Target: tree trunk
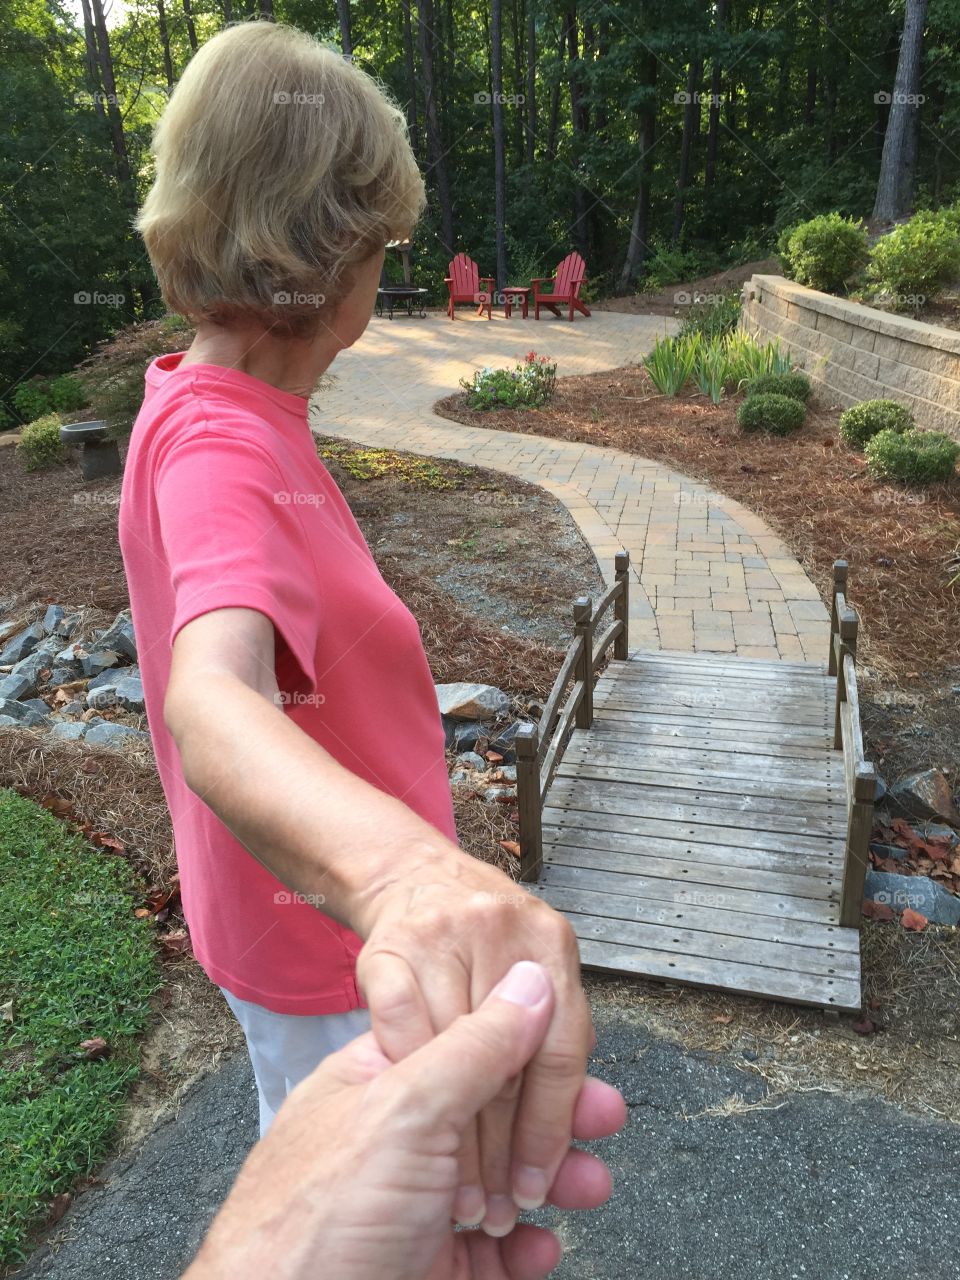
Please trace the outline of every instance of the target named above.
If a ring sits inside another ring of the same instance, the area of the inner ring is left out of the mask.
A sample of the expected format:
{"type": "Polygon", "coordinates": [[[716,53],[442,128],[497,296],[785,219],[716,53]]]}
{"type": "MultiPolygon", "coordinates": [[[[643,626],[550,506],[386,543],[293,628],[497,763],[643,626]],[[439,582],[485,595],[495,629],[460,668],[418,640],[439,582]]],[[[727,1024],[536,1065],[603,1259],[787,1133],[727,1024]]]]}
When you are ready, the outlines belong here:
{"type": "Polygon", "coordinates": [[[639,178],[627,252],[619,282],[620,291],[626,292],[634,280],[639,267],[649,255],[649,230],[651,195],[652,156],[656,138],[656,96],[657,60],[651,53],[645,60],[645,82],[650,91],[639,118],[639,178]]]}
{"type": "Polygon", "coordinates": [[[195,25],[193,17],[192,6],[191,0],[183,0],[183,9],[186,19],[188,39],[192,52],[197,52],[198,48],[198,43],[195,25]]]}
{"type": "Polygon", "coordinates": [[[585,192],[576,172],[586,135],[585,114],[582,99],[579,69],[576,65],[579,60],[578,21],[576,8],[572,8],[567,17],[567,36],[569,67],[569,82],[573,139],[573,224],[571,228],[571,237],[578,251],[586,258],[589,254],[589,241],[585,192]]]}
{"type": "Polygon", "coordinates": [[[433,174],[440,206],[441,239],[446,251],[452,255],[454,250],[454,233],[451,197],[446,165],[442,145],[434,86],[434,71],[433,50],[431,34],[434,21],[433,0],[418,0],[418,43],[420,55],[427,139],[428,162],[433,174]]]}
{"type": "Polygon", "coordinates": [[[353,49],[351,36],[349,0],[337,0],[337,10],[340,32],[342,53],[346,56],[352,56],[353,49]]]}
{"type": "Polygon", "coordinates": [[[824,52],[825,63],[823,80],[826,120],[824,133],[826,158],[831,163],[836,157],[836,117],[838,94],[834,39],[831,34],[833,30],[835,19],[834,0],[824,0],[824,28],[828,38],[824,52]]]}
{"type": "Polygon", "coordinates": [[[118,176],[131,205],[135,204],[129,159],[119,105],[108,34],[105,21],[102,0],[89,0],[95,34],[99,72],[105,98],[106,115],[109,124],[112,144],[116,160],[118,176]]]}
{"type": "Polygon", "coordinates": [[[906,0],[904,25],[893,95],[885,135],[873,219],[890,223],[909,210],[913,196],[914,173],[911,164],[915,159],[915,146],[910,139],[916,125],[917,110],[916,97],[919,91],[924,26],[928,0],[906,0]]]}
{"type": "Polygon", "coordinates": [[[505,228],[506,197],[505,137],[504,132],[502,49],[502,0],[491,0],[491,68],[494,157],[495,232],[496,250],[496,287],[501,291],[507,284],[507,262],[505,228]]]}
{"type": "Polygon", "coordinates": [[[158,22],[166,84],[168,91],[173,88],[174,79],[169,37],[164,6],[164,0],[157,0],[158,22]]]}
{"type": "Polygon", "coordinates": [[[233,12],[231,0],[223,0],[223,7],[224,21],[225,25],[231,24],[233,20],[233,12]]]}
{"type": "Polygon", "coordinates": [[[419,164],[420,160],[420,144],[417,111],[416,76],[411,19],[410,0],[401,0],[403,29],[403,40],[408,96],[406,111],[411,144],[419,164]]]}
{"type": "Polygon", "coordinates": [[[106,119],[99,70],[99,57],[93,20],[91,13],[89,0],[81,0],[84,26],[85,46],[85,62],[87,75],[95,112],[102,121],[106,119]]]}
{"type": "MultiPolygon", "coordinates": [[[[722,80],[722,66],[719,49],[715,49],[711,62],[711,81],[705,175],[705,188],[710,189],[715,185],[719,130],[722,80]]],[[[715,38],[718,42],[725,29],[727,4],[727,0],[717,0],[715,14],[715,38]]]]}
{"type": "Polygon", "coordinates": [[[695,134],[699,131],[700,105],[698,99],[703,67],[702,58],[691,59],[688,71],[677,187],[673,216],[672,237],[674,244],[679,241],[683,225],[687,190],[690,182],[695,134]]]}
{"type": "Polygon", "coordinates": [[[530,165],[534,164],[537,123],[536,96],[536,0],[527,0],[527,38],[526,61],[526,161],[530,165]]]}
{"type": "Polygon", "coordinates": [[[559,110],[562,75],[562,63],[567,40],[566,17],[562,17],[557,55],[558,61],[557,78],[552,88],[550,114],[547,141],[547,155],[550,160],[555,160],[557,153],[557,139],[559,124],[559,110]]]}

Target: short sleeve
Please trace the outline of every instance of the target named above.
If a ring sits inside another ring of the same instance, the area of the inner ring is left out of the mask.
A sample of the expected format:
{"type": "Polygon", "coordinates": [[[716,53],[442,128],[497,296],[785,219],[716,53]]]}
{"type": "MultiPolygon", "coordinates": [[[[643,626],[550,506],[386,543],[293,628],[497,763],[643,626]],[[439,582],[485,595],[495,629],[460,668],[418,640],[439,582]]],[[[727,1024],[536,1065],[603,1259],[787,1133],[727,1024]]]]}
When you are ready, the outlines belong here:
{"type": "Polygon", "coordinates": [[[174,444],[159,462],[155,491],[160,530],[174,594],[174,614],[169,637],[171,645],[183,626],[207,612],[232,607],[255,609],[271,619],[278,637],[293,656],[312,692],[316,690],[316,658],[318,630],[322,609],[312,551],[289,485],[266,449],[249,439],[204,431],[174,444]]]}

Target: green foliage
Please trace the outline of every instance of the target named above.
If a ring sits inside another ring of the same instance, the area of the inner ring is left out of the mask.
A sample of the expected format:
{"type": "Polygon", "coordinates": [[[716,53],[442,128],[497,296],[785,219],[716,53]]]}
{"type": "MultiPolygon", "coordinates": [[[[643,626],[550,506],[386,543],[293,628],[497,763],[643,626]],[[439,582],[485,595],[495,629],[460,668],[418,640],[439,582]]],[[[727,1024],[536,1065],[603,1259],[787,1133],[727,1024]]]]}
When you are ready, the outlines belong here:
{"type": "Polygon", "coordinates": [[[882,431],[904,432],[915,426],[915,420],[910,410],[898,402],[887,399],[875,399],[862,402],[847,409],[840,416],[838,427],[840,439],[851,448],[862,449],[868,441],[882,431]]]}
{"type": "Polygon", "coordinates": [[[712,294],[693,295],[694,299],[683,317],[678,334],[681,337],[696,333],[708,338],[723,336],[735,330],[739,321],[741,310],[741,299],[738,291],[712,294]]]}
{"type": "Polygon", "coordinates": [[[770,434],[781,436],[794,432],[802,425],[805,415],[805,405],[794,397],[773,393],[750,395],[740,404],[736,415],[738,424],[744,432],[764,431],[770,434]]]}
{"type": "Polygon", "coordinates": [[[69,375],[61,375],[51,381],[49,388],[50,400],[54,409],[62,413],[70,413],[83,408],[87,403],[87,396],[83,385],[78,378],[69,375]]]}
{"type": "Polygon", "coordinates": [[[643,266],[642,290],[653,291],[677,282],[689,281],[721,269],[724,261],[716,249],[692,248],[679,248],[656,237],[651,246],[651,252],[643,266]]]}
{"type": "Polygon", "coordinates": [[[53,407],[48,384],[42,380],[33,380],[28,383],[22,383],[13,392],[12,399],[16,410],[22,421],[31,422],[49,412],[53,407]]]}
{"type": "Polygon", "coordinates": [[[27,471],[46,469],[62,463],[67,459],[66,447],[60,439],[60,431],[61,421],[59,415],[51,413],[31,422],[22,429],[19,441],[16,445],[16,454],[27,471]]]}
{"type": "Polygon", "coordinates": [[[687,382],[693,371],[700,343],[698,334],[684,337],[656,339],[653,350],[644,359],[644,366],[657,389],[663,395],[676,396],[687,382]]]}
{"type": "Polygon", "coordinates": [[[882,293],[890,296],[897,309],[918,312],[927,300],[937,297],[960,273],[960,238],[957,209],[936,212],[922,211],[880,238],[872,247],[867,275],[882,293]]]}
{"type": "Polygon", "coordinates": [[[66,1191],[92,1171],[105,1154],[129,1086],[138,1073],[136,1037],[144,1027],[149,998],[159,985],[158,967],[148,925],[133,916],[138,890],[126,859],[93,847],[39,806],[9,790],[0,790],[0,990],[13,1003],[13,1021],[0,1022],[0,1186],[0,1265],[23,1259],[27,1233],[45,1218],[51,1196],[66,1191]],[[98,1037],[107,1042],[107,1055],[89,1060],[80,1044],[98,1037]]]}
{"type": "Polygon", "coordinates": [[[730,362],[730,382],[735,387],[765,375],[789,372],[792,364],[791,355],[782,351],[778,339],[762,344],[749,334],[737,330],[727,336],[725,342],[730,362]]]}
{"type": "Polygon", "coordinates": [[[869,472],[877,480],[898,482],[909,485],[925,485],[949,480],[955,473],[955,465],[960,453],[960,445],[944,433],[913,429],[902,432],[885,428],[867,442],[864,451],[869,472]]]}
{"type": "Polygon", "coordinates": [[[528,409],[541,407],[554,393],[557,365],[531,351],[522,363],[518,363],[513,369],[495,369],[488,367],[475,372],[471,380],[461,379],[461,385],[467,393],[466,400],[468,408],[483,410],[506,408],[528,409]]]}
{"type": "Polygon", "coordinates": [[[746,380],[765,374],[786,372],[790,366],[790,357],[782,353],[777,342],[760,344],[752,337],[737,329],[724,335],[707,336],[696,332],[668,339],[656,339],[653,350],[644,358],[644,365],[656,387],[662,394],[676,396],[692,377],[700,391],[715,403],[719,403],[724,390],[733,390],[746,380]]]}
{"type": "Polygon", "coordinates": [[[435,490],[459,488],[467,471],[452,464],[439,465],[428,460],[390,450],[363,447],[327,439],[318,442],[317,451],[322,460],[336,462],[355,479],[364,481],[389,476],[400,482],[414,487],[435,490]]]}
{"type": "Polygon", "coordinates": [[[701,338],[698,343],[693,372],[694,380],[699,390],[715,404],[719,404],[726,386],[730,380],[730,363],[723,337],[718,336],[711,339],[701,338]]]}
{"type": "Polygon", "coordinates": [[[785,230],[777,242],[785,275],[803,285],[829,292],[841,292],[848,281],[863,268],[867,260],[867,242],[866,231],[861,223],[833,212],[816,217],[785,230]]]}
{"type": "Polygon", "coordinates": [[[810,380],[803,372],[794,371],[790,372],[770,373],[749,380],[744,389],[747,396],[770,393],[788,396],[806,404],[811,394],[812,389],[810,380]]]}

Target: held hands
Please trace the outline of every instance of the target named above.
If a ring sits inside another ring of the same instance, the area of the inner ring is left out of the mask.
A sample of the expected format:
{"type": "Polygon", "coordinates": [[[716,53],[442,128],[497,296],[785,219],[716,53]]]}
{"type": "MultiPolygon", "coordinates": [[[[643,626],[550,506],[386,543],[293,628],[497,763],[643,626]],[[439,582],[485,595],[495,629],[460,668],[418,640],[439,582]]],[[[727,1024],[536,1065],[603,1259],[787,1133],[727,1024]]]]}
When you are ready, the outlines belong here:
{"type": "Polygon", "coordinates": [[[515,1224],[518,1210],[542,1206],[569,1149],[576,1105],[585,1081],[587,1057],[595,1039],[590,1014],[580,980],[578,948],[572,929],[560,915],[499,872],[456,849],[446,848],[438,859],[425,855],[419,865],[408,856],[400,873],[372,895],[354,927],[367,940],[358,960],[358,977],[371,1012],[373,1035],[388,1060],[399,1063],[465,1014],[477,1009],[516,961],[531,960],[545,967],[556,999],[545,1033],[522,1074],[510,1073],[473,1122],[464,1127],[453,1217],[465,1227],[480,1224],[488,1235],[505,1236],[515,1224]]]}
{"type": "MultiPolygon", "coordinates": [[[[542,1051],[557,1011],[551,981],[542,966],[523,962],[514,966],[476,1012],[462,1018],[398,1065],[391,1065],[369,1033],[328,1059],[288,1097],[268,1133],[250,1155],[185,1280],[249,1280],[269,1273],[276,1280],[312,1280],[319,1275],[337,1276],[337,1280],[540,1280],[559,1262],[560,1247],[551,1232],[524,1224],[500,1240],[481,1232],[454,1232],[450,1220],[461,1177],[458,1154],[477,1113],[491,1105],[542,1051]]],[[[562,1209],[592,1208],[607,1199],[611,1182],[604,1164],[586,1152],[565,1150],[547,1198],[562,1209]]],[[[623,1126],[626,1108],[616,1089],[589,1079],[574,1098],[572,1129],[578,1139],[607,1136],[623,1126]]]]}

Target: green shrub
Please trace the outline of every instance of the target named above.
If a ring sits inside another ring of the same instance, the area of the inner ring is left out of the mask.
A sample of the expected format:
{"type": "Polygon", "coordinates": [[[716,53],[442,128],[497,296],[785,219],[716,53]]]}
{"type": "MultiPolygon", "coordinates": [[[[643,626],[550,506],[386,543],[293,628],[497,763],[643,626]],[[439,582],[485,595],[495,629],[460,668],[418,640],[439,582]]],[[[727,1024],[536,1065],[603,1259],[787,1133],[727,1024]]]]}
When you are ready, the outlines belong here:
{"type": "Polygon", "coordinates": [[[77,378],[70,375],[61,375],[51,382],[49,388],[49,397],[53,408],[58,412],[67,413],[82,409],[87,403],[87,395],[82,384],[77,378]]]}
{"type": "Polygon", "coordinates": [[[918,312],[928,299],[936,298],[960,272],[960,237],[955,210],[945,210],[940,212],[922,211],[877,241],[871,251],[867,275],[883,293],[889,295],[897,309],[918,312]]]}
{"type": "Polygon", "coordinates": [[[880,432],[867,442],[864,450],[870,475],[877,480],[894,481],[912,485],[930,484],[947,480],[954,475],[956,462],[960,454],[960,445],[944,433],[913,429],[903,432],[887,429],[880,432]]]}
{"type": "Polygon", "coordinates": [[[778,247],[784,274],[803,285],[829,292],[842,291],[847,281],[863,267],[867,260],[867,241],[866,232],[861,222],[842,217],[839,213],[829,213],[814,218],[785,230],[779,238],[778,247]]]}
{"type": "Polygon", "coordinates": [[[741,309],[741,301],[739,291],[715,294],[677,294],[678,305],[687,306],[686,298],[692,299],[680,325],[678,336],[683,337],[697,333],[707,338],[724,336],[735,329],[739,321],[741,309]]]}
{"type": "Polygon", "coordinates": [[[862,402],[844,411],[839,418],[839,434],[842,441],[851,448],[863,449],[868,441],[882,431],[901,433],[915,426],[915,421],[910,410],[898,402],[887,399],[876,399],[862,402]]]}
{"type": "Polygon", "coordinates": [[[744,432],[764,431],[779,436],[790,434],[802,425],[806,413],[804,404],[792,397],[773,392],[748,396],[737,409],[737,422],[744,432]]]}
{"type": "Polygon", "coordinates": [[[512,370],[487,367],[476,372],[471,380],[461,379],[461,385],[467,393],[467,406],[473,409],[486,410],[504,408],[518,408],[523,409],[541,407],[554,392],[557,365],[544,356],[539,357],[532,351],[512,370]]]}
{"type": "Polygon", "coordinates": [[[12,396],[14,406],[22,422],[32,422],[50,412],[52,405],[47,384],[41,381],[27,382],[17,387],[12,396]]]}
{"type": "Polygon", "coordinates": [[[764,374],[750,380],[746,384],[745,391],[748,396],[771,393],[791,397],[805,404],[809,398],[812,389],[810,380],[804,373],[797,371],[764,374]]]}
{"type": "Polygon", "coordinates": [[[16,451],[26,470],[30,471],[48,468],[63,463],[66,459],[66,447],[61,441],[59,432],[61,423],[58,415],[53,413],[44,416],[30,423],[22,429],[20,440],[16,446],[16,451]]]}

